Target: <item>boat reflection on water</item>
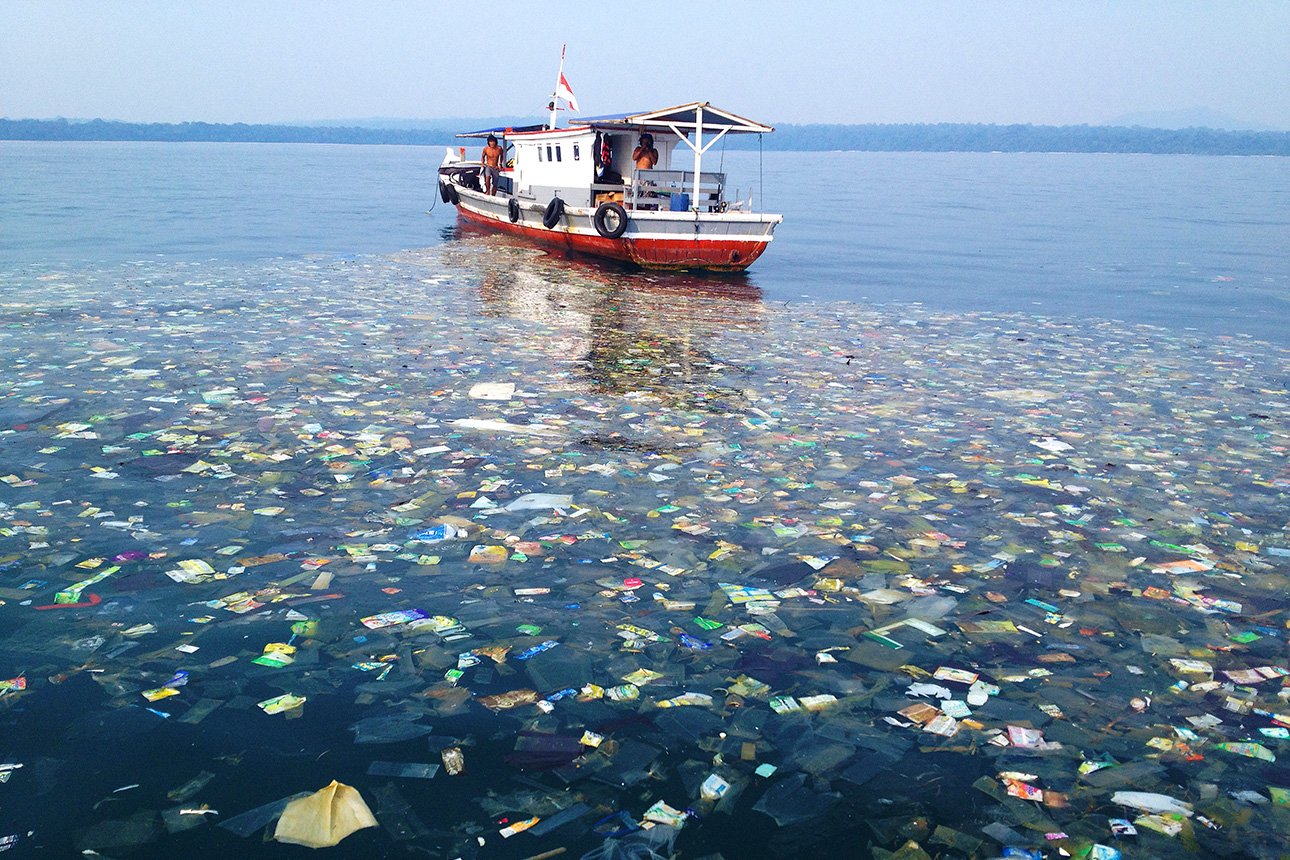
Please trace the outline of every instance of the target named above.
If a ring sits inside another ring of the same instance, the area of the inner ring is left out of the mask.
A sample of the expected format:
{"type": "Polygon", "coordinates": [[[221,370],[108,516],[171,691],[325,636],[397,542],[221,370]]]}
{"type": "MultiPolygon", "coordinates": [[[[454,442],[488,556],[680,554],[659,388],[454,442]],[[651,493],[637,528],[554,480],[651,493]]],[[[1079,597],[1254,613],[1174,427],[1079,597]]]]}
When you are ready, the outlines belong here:
{"type": "Polygon", "coordinates": [[[445,248],[445,256],[466,255],[470,268],[480,274],[479,292],[484,316],[521,320],[550,327],[549,348],[553,363],[572,366],[573,377],[597,393],[646,392],[672,400],[690,401],[696,406],[741,395],[731,384],[740,373],[737,362],[724,360],[713,352],[717,339],[732,332],[756,333],[763,331],[765,310],[760,291],[745,275],[700,276],[638,271],[622,265],[576,256],[557,256],[491,231],[463,227],[456,242],[445,248]]]}

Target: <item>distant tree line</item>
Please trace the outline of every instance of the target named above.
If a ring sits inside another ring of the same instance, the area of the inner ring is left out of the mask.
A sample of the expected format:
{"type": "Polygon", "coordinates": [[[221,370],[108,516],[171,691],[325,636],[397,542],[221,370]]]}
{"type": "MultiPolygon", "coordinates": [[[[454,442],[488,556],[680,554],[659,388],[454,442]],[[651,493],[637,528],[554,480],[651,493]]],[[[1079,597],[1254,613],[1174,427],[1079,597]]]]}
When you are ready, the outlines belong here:
{"type": "Polygon", "coordinates": [[[0,139],[11,140],[209,142],[311,143],[362,144],[453,145],[455,129],[396,129],[353,127],[312,127],[246,123],[220,124],[200,122],[168,123],[129,123],[96,119],[89,121],[0,119],[0,139]]]}
{"type": "MultiPolygon", "coordinates": [[[[960,151],[1122,153],[1227,155],[1290,155],[1290,133],[1235,131],[1195,128],[1176,130],[1139,127],[951,124],[784,125],[763,140],[766,149],[803,151],[832,150],[949,152],[960,151]]],[[[738,148],[749,148],[745,138],[738,148]]]]}
{"type": "MultiPolygon", "coordinates": [[[[1052,152],[1238,155],[1290,155],[1290,132],[1229,131],[1200,128],[1173,130],[1140,127],[953,124],[784,125],[760,142],[764,149],[782,151],[822,151],[837,150],[954,152],[1052,152]]],[[[423,128],[399,128],[206,123],[202,122],[140,124],[98,120],[89,121],[0,119],[0,140],[220,142],[307,143],[411,145],[459,145],[454,136],[459,127],[429,123],[423,128]]],[[[729,138],[729,149],[757,149],[757,138],[745,136],[729,138]]]]}

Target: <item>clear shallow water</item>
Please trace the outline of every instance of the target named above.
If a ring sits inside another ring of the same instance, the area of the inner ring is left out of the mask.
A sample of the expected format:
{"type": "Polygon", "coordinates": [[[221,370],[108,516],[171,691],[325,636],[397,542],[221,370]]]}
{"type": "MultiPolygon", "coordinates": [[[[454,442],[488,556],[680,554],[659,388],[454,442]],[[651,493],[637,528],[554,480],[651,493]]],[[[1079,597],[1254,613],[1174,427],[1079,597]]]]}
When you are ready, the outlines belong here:
{"type": "MultiPolygon", "coordinates": [[[[683,279],[560,260],[496,238],[456,232],[437,209],[430,248],[380,254],[387,236],[349,213],[272,232],[272,217],[212,251],[141,261],[131,233],[102,241],[104,263],[26,259],[0,271],[0,681],[22,678],[27,689],[0,693],[0,763],[21,763],[0,790],[0,836],[17,835],[14,852],[67,857],[85,848],[113,857],[279,857],[300,851],[216,824],[335,778],[357,787],[381,826],[349,837],[330,856],[523,858],[564,847],[569,856],[622,857],[592,825],[616,810],[638,822],[656,800],[693,813],[674,846],[688,856],[870,855],[914,840],[936,855],[995,857],[1006,846],[1078,853],[1113,843],[1131,856],[1277,856],[1286,842],[1279,788],[1288,784],[1275,714],[1285,714],[1287,353],[1254,338],[1081,318],[1028,304],[1013,310],[777,299],[773,269],[743,279],[683,279]],[[1123,788],[1164,793],[1193,804],[1216,827],[1145,819],[1112,799],[1123,788]],[[432,780],[368,773],[374,761],[434,764],[448,745],[464,749],[466,774],[432,780]],[[370,629],[362,619],[400,609],[448,617],[471,633],[465,640],[445,635],[446,621],[370,629]],[[505,822],[536,816],[549,820],[575,802],[588,809],[554,833],[500,838],[505,822]],[[84,589],[91,605],[41,610],[58,591],[114,566],[119,569],[84,589]],[[563,508],[503,509],[531,492],[570,496],[563,508]],[[965,676],[927,677],[945,666],[999,688],[968,706],[965,676]],[[253,663],[268,644],[291,643],[296,660],[282,668],[253,663]],[[287,692],[307,699],[288,714],[268,715],[256,705],[287,692]],[[699,785],[713,772],[731,784],[721,804],[702,799],[699,785]],[[444,543],[418,537],[442,521],[467,533],[444,543]],[[477,383],[514,383],[509,399],[470,394],[477,383]],[[1109,818],[1137,819],[1140,836],[1116,840],[1109,818]],[[1224,744],[1259,743],[1276,761],[1248,758],[1224,744]],[[498,547],[506,561],[471,559],[475,547],[498,547]],[[1171,661],[1203,659],[1208,673],[1187,674],[1171,661]],[[1012,797],[1020,778],[1044,803],[1012,797]],[[750,608],[738,586],[768,589],[750,608]],[[607,741],[598,750],[580,740],[591,730],[607,741]]],[[[282,211],[268,190],[251,212],[282,211]]]]}
{"type": "MultiPolygon", "coordinates": [[[[1005,154],[767,153],[761,165],[753,152],[724,155],[732,185],[744,192],[764,175],[765,208],[786,215],[771,248],[745,278],[769,300],[836,299],[882,302],[921,302],[938,309],[1039,312],[1076,318],[1101,317],[1220,335],[1246,334],[1285,344],[1290,305],[1290,166],[1285,159],[1123,155],[1005,154]]],[[[434,198],[434,172],[443,153],[439,148],[229,144],[13,143],[0,151],[0,264],[56,264],[165,256],[184,259],[251,259],[286,255],[383,253],[438,244],[451,236],[456,216],[434,198]]]]}

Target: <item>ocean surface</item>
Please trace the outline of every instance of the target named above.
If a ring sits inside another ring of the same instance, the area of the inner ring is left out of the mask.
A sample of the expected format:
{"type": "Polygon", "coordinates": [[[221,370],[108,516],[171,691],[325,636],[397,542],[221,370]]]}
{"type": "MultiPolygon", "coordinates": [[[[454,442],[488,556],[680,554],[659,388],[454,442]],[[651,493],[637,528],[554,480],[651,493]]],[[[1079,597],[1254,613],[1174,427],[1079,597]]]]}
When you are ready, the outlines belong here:
{"type": "MultiPolygon", "coordinates": [[[[886,303],[919,302],[936,309],[1036,312],[1076,318],[1107,318],[1217,336],[1246,334],[1285,345],[1290,337],[1290,162],[1277,158],[1072,154],[765,153],[713,153],[713,166],[724,168],[741,198],[761,187],[758,208],[785,214],[774,244],[743,280],[770,301],[837,300],[886,303]]],[[[0,265],[111,262],[148,258],[245,260],[283,256],[387,253],[451,241],[456,216],[433,193],[442,148],[314,145],[5,142],[0,154],[0,265]]]]}
{"type": "Polygon", "coordinates": [[[433,194],[437,150],[393,147],[4,143],[0,159],[0,850],[13,857],[276,858],[307,854],[282,840],[293,817],[322,837],[330,807],[292,803],[337,781],[353,787],[374,819],[327,850],[327,857],[636,860],[669,858],[1280,858],[1290,834],[1289,531],[1286,166],[1275,159],[1031,155],[728,154],[731,173],[765,180],[765,205],[787,216],[767,254],[742,278],[652,274],[552,254],[459,225],[433,194]]]}

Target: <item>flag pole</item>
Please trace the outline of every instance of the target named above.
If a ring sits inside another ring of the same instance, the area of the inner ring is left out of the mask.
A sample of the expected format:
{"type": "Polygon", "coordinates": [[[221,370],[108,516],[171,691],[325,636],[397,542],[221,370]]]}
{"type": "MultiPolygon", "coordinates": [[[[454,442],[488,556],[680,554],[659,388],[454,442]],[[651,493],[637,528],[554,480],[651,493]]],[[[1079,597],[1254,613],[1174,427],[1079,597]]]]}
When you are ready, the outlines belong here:
{"type": "Polygon", "coordinates": [[[567,44],[562,44],[562,48],[560,62],[555,87],[552,94],[550,104],[550,114],[549,129],[555,129],[557,120],[557,105],[560,82],[563,76],[563,66],[567,44]]]}

